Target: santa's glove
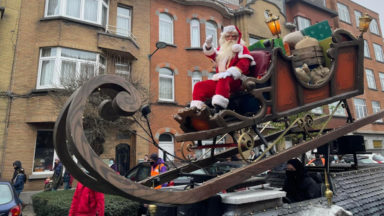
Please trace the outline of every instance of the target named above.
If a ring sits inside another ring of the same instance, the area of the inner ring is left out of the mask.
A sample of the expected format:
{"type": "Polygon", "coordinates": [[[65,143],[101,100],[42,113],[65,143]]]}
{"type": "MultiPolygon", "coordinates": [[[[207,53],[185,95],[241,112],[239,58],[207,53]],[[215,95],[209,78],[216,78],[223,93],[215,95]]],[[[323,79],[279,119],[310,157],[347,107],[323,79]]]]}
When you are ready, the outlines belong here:
{"type": "Polygon", "coordinates": [[[213,39],[212,35],[209,35],[206,39],[204,46],[205,46],[208,51],[212,46],[212,43],[213,39]]]}
{"type": "Polygon", "coordinates": [[[227,77],[232,75],[227,71],[223,72],[221,72],[217,73],[212,76],[212,80],[217,81],[221,79],[225,79],[227,77]]]}

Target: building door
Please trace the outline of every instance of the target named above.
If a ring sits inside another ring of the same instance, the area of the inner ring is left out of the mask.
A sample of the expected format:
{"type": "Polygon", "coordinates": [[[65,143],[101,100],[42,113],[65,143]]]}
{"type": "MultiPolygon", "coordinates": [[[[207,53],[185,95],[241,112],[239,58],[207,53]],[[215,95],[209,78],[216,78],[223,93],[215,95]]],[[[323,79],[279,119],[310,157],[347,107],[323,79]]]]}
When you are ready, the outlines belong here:
{"type": "Polygon", "coordinates": [[[169,154],[165,155],[165,153],[159,149],[159,157],[160,157],[165,161],[169,161],[174,159],[170,154],[175,155],[174,154],[174,143],[173,136],[169,134],[161,134],[159,138],[159,146],[163,149],[169,153],[169,154]]]}
{"type": "Polygon", "coordinates": [[[116,162],[118,170],[120,174],[121,175],[125,176],[125,175],[130,168],[130,147],[128,144],[122,143],[116,146],[116,148],[115,153],[116,151],[116,162]]]}

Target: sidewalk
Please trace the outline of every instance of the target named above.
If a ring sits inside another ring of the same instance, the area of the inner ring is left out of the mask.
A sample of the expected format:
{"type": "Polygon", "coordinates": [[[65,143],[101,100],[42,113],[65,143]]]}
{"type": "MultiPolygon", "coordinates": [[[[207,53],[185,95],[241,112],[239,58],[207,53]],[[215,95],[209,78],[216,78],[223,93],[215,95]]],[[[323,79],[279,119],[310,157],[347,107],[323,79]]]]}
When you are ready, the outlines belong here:
{"type": "Polygon", "coordinates": [[[33,210],[32,203],[32,196],[37,193],[42,192],[40,191],[24,191],[20,193],[20,198],[23,202],[24,203],[28,205],[22,211],[23,216],[35,216],[35,214],[33,210]]]}

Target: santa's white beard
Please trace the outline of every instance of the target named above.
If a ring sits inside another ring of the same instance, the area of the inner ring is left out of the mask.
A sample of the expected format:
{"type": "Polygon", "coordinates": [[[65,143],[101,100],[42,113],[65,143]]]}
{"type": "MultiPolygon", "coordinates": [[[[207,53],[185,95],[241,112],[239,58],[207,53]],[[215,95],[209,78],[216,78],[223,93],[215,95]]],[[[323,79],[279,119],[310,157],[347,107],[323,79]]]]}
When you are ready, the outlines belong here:
{"type": "Polygon", "coordinates": [[[219,72],[225,71],[226,70],[226,66],[229,62],[229,60],[233,58],[235,53],[232,50],[232,46],[237,43],[235,42],[237,41],[229,40],[222,43],[220,43],[220,49],[217,54],[216,59],[219,68],[219,72]]]}

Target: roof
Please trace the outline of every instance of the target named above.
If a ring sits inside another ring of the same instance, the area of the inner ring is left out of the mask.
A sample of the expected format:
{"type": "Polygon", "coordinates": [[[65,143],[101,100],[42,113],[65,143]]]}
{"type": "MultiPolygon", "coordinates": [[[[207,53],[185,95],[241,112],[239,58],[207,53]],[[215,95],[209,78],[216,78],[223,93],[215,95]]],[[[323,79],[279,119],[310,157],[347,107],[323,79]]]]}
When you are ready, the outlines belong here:
{"type": "Polygon", "coordinates": [[[286,2],[287,4],[292,3],[299,3],[301,2],[315,8],[316,9],[320,10],[327,13],[332,17],[334,17],[338,16],[338,14],[337,12],[326,7],[321,4],[320,5],[318,0],[286,0],[286,2]]]}

